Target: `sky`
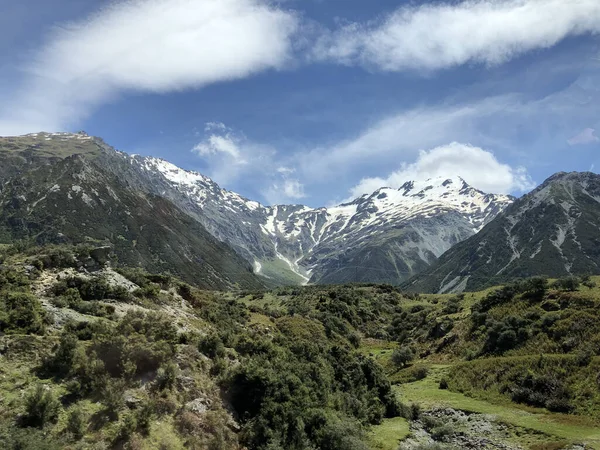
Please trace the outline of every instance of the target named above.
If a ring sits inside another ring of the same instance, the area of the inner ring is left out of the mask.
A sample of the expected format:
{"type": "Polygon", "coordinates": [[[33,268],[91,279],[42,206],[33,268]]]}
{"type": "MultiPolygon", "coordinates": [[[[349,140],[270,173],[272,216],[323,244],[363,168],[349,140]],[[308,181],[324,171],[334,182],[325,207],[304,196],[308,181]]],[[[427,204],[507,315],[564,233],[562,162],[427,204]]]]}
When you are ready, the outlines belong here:
{"type": "Polygon", "coordinates": [[[459,176],[484,192],[522,195],[558,171],[597,171],[600,166],[600,4],[598,0],[502,0],[434,1],[370,0],[147,0],[118,1],[92,0],[0,0],[0,135],[17,135],[42,131],[86,131],[124,152],[161,157],[185,169],[202,172],[225,188],[266,204],[305,204],[316,207],[341,203],[384,187],[399,187],[407,180],[459,176]]]}

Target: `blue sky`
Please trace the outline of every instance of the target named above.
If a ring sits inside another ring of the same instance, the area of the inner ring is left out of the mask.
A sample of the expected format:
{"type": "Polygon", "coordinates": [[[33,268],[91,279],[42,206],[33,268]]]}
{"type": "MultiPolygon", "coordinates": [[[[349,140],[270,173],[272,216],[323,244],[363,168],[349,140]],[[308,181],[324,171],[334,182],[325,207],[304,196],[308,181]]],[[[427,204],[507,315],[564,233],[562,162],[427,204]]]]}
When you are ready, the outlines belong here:
{"type": "Polygon", "coordinates": [[[85,131],[126,152],[162,157],[180,166],[209,175],[224,187],[265,203],[301,203],[319,207],[343,201],[385,186],[398,187],[407,179],[459,175],[483,191],[523,194],[557,171],[594,170],[600,166],[600,2],[593,0],[491,0],[416,2],[381,0],[141,0],[122,2],[63,0],[0,1],[0,134],[10,135],[41,131],[85,131]]]}

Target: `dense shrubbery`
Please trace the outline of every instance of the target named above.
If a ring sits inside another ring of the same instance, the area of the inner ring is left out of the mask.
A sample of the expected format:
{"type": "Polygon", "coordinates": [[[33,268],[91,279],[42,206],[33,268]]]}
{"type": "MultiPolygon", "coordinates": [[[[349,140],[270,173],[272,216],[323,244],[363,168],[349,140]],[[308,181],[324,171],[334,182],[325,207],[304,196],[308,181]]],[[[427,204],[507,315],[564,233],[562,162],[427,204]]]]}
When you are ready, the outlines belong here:
{"type": "Polygon", "coordinates": [[[44,334],[46,314],[40,303],[34,296],[27,292],[18,292],[0,292],[0,332],[9,333],[40,334],[44,334]]]}
{"type": "Polygon", "coordinates": [[[29,393],[25,399],[25,412],[21,419],[22,425],[27,426],[42,428],[46,425],[53,422],[57,419],[60,407],[60,403],[56,398],[50,388],[44,386],[39,384],[29,393]]]}
{"type": "Polygon", "coordinates": [[[548,284],[545,279],[537,278],[522,281],[491,292],[472,308],[470,338],[474,341],[483,341],[479,355],[502,354],[508,351],[526,348],[529,343],[535,341],[542,345],[538,350],[550,353],[567,353],[581,348],[591,342],[600,343],[600,325],[597,319],[597,305],[595,301],[570,289],[578,283],[578,279],[570,277],[556,282],[552,286],[561,290],[547,290],[548,284]]]}
{"type": "Polygon", "coordinates": [[[222,374],[223,385],[234,408],[241,420],[243,441],[252,449],[269,448],[301,449],[311,447],[326,449],[363,449],[361,425],[380,422],[383,418],[397,415],[399,411],[391,386],[380,367],[370,359],[359,355],[352,344],[353,324],[358,326],[363,323],[359,309],[359,297],[337,289],[316,298],[315,309],[298,309],[298,302],[291,302],[287,305],[296,315],[286,315],[274,321],[278,332],[266,334],[246,327],[248,316],[247,308],[239,302],[224,302],[204,301],[200,313],[217,327],[218,333],[209,334],[200,340],[199,349],[214,360],[215,367],[221,365],[228,348],[234,349],[241,361],[233,370],[222,374]]]}
{"type": "MultiPolygon", "coordinates": [[[[54,354],[44,362],[41,373],[71,380],[69,387],[73,394],[80,396],[99,394],[105,390],[110,382],[110,378],[132,381],[136,378],[150,372],[155,372],[163,365],[168,363],[175,353],[178,337],[176,330],[168,319],[156,314],[145,314],[137,312],[130,312],[115,326],[104,323],[98,323],[94,326],[83,330],[81,334],[77,333],[79,327],[75,325],[66,326],[54,354]],[[90,340],[90,345],[83,347],[79,341],[80,336],[90,340]]],[[[108,392],[119,391],[112,384],[108,392]]]]}
{"type": "Polygon", "coordinates": [[[43,334],[48,317],[37,298],[30,293],[30,281],[26,273],[11,269],[0,270],[0,333],[23,334],[43,334]]]}

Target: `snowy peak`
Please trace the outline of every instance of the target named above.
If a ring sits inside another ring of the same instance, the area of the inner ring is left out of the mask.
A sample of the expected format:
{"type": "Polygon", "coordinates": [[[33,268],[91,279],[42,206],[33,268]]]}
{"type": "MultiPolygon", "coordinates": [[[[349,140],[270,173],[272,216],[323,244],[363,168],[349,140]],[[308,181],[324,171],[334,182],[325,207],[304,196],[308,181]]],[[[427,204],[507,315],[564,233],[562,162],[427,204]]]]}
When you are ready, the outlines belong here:
{"type": "Polygon", "coordinates": [[[382,188],[347,203],[328,208],[312,208],[301,205],[276,205],[268,207],[222,188],[209,178],[199,173],[184,170],[162,159],[125,155],[131,165],[136,167],[152,185],[154,192],[175,201],[200,222],[217,238],[230,244],[254,266],[256,272],[275,282],[300,283],[338,280],[329,278],[331,261],[336,261],[338,268],[345,264],[348,258],[356,260],[363,257],[351,256],[356,250],[368,248],[370,253],[393,254],[395,272],[390,276],[386,262],[381,270],[383,277],[368,278],[367,281],[386,281],[398,282],[405,279],[424,265],[428,265],[453,245],[473,235],[514,200],[509,196],[484,193],[470,186],[460,177],[408,181],[398,189],[382,188]]]}
{"type": "Polygon", "coordinates": [[[487,194],[470,186],[460,177],[407,182],[399,189],[381,188],[372,193],[335,207],[314,209],[305,207],[280,205],[265,209],[267,216],[260,230],[276,244],[278,258],[294,262],[295,272],[300,276],[313,275],[312,281],[320,281],[318,273],[324,264],[333,259],[344,257],[361,247],[386,253],[385,246],[393,244],[399,253],[409,250],[414,253],[410,258],[418,258],[418,264],[412,264],[402,273],[410,273],[421,264],[428,264],[454,244],[473,235],[505,208],[513,202],[513,198],[505,195],[487,194]],[[393,236],[399,236],[409,228],[416,230],[409,240],[404,235],[395,242],[387,241],[393,236]],[[383,247],[373,249],[374,242],[386,242],[383,247]]]}

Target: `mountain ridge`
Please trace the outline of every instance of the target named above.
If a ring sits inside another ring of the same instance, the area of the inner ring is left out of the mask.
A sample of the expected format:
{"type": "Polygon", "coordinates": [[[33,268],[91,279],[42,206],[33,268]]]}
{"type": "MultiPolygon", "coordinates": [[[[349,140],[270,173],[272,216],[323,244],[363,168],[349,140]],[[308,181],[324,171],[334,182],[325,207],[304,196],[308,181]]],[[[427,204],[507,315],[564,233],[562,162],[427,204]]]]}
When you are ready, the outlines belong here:
{"type": "Polygon", "coordinates": [[[600,272],[600,240],[597,236],[600,220],[600,176],[591,172],[560,172],[550,177],[534,190],[516,201],[476,235],[452,248],[433,265],[410,281],[406,286],[413,291],[440,292],[452,292],[485,287],[515,278],[524,278],[539,275],[557,277],[579,274],[591,274],[600,272]]]}
{"type": "Polygon", "coordinates": [[[107,171],[123,182],[128,188],[166,199],[197,221],[215,238],[231,247],[250,264],[268,285],[319,283],[337,283],[351,281],[387,282],[397,284],[426,268],[451,247],[476,233],[514,200],[511,196],[488,194],[471,187],[459,177],[407,182],[400,189],[382,188],[351,201],[334,207],[311,208],[301,205],[280,205],[266,206],[220,187],[216,182],[197,172],[187,171],[161,158],[128,154],[114,149],[102,140],[81,132],[76,134],[62,133],[36,133],[20,137],[7,138],[17,147],[19,141],[29,152],[62,156],[80,153],[94,158],[107,171]],[[359,271],[356,267],[369,265],[369,270],[359,271]]]}

